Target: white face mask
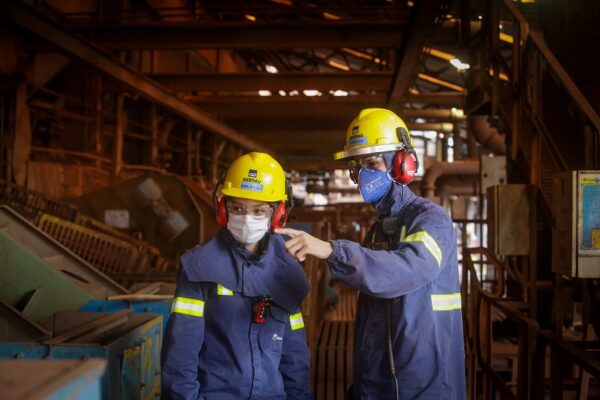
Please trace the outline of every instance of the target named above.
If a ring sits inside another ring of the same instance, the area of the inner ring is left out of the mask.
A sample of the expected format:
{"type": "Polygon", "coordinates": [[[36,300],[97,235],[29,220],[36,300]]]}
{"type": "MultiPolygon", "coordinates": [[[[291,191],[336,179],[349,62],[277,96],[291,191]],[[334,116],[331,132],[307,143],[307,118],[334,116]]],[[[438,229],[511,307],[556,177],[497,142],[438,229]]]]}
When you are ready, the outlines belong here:
{"type": "Polygon", "coordinates": [[[227,227],[235,239],[244,245],[253,244],[259,241],[265,235],[269,228],[270,222],[270,216],[259,217],[248,215],[237,215],[229,214],[227,227]]]}

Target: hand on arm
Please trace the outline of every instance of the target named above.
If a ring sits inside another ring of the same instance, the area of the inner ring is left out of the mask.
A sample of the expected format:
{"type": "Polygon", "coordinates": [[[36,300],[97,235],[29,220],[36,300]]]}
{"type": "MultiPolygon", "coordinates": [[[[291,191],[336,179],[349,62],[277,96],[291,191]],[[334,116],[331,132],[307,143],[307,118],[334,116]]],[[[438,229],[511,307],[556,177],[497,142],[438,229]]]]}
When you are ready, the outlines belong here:
{"type": "Polygon", "coordinates": [[[281,228],[273,230],[276,233],[292,237],[285,244],[288,253],[302,263],[306,259],[306,255],[311,255],[321,259],[328,259],[334,250],[330,242],[321,240],[303,231],[287,228],[281,228]]]}

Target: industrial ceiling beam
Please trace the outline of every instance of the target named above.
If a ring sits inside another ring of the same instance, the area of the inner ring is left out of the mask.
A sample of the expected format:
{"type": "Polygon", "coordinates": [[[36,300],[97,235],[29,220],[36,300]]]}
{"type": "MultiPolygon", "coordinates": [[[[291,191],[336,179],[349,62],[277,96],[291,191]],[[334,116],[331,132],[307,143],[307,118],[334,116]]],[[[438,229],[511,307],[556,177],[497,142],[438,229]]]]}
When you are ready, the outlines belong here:
{"type": "MultiPolygon", "coordinates": [[[[294,117],[274,116],[270,118],[236,117],[227,118],[226,122],[231,125],[250,132],[262,130],[285,130],[289,129],[306,130],[337,130],[339,135],[345,135],[346,129],[352,120],[361,109],[357,109],[354,113],[349,114],[345,116],[315,116],[308,118],[306,116],[298,117],[294,117]]],[[[411,130],[427,130],[452,131],[453,123],[449,122],[433,122],[419,123],[407,121],[407,127],[411,130]]]]}
{"type": "Polygon", "coordinates": [[[410,83],[413,78],[421,60],[425,40],[432,34],[436,19],[440,10],[443,0],[423,0],[419,2],[415,2],[415,8],[412,22],[409,22],[409,32],[405,36],[397,66],[396,75],[389,94],[387,103],[388,107],[395,110],[401,108],[403,104],[402,99],[407,91],[410,83]]]}
{"type": "Polygon", "coordinates": [[[234,129],[215,119],[205,112],[190,103],[180,99],[164,88],[150,79],[139,74],[113,59],[91,44],[40,14],[32,8],[19,1],[0,1],[0,20],[6,28],[11,26],[23,31],[37,39],[45,41],[56,47],[68,55],[80,60],[117,81],[130,90],[211,132],[224,137],[244,148],[262,151],[269,151],[264,147],[234,129]]]}
{"type": "Polygon", "coordinates": [[[305,89],[328,90],[334,90],[338,89],[364,91],[387,91],[390,84],[391,74],[379,72],[353,73],[310,73],[294,72],[292,73],[225,73],[219,74],[215,73],[207,74],[156,74],[148,75],[150,78],[176,92],[211,91],[224,91],[231,92],[269,90],[273,91],[282,90],[301,90],[305,89]]]}
{"type": "Polygon", "coordinates": [[[80,34],[93,39],[95,43],[104,48],[116,50],[135,49],[173,50],[210,48],[233,49],[266,49],[363,47],[372,48],[387,48],[400,46],[406,25],[405,21],[326,21],[275,23],[224,23],[162,24],[152,23],[91,25],[79,26],[72,25],[80,34]]]}
{"type": "Polygon", "coordinates": [[[451,106],[461,106],[465,103],[466,99],[466,95],[464,93],[452,92],[437,92],[435,93],[409,94],[402,99],[403,104],[404,103],[437,104],[451,106]]]}
{"type": "Polygon", "coordinates": [[[239,97],[231,99],[221,99],[217,97],[209,97],[204,100],[190,100],[195,104],[212,113],[226,119],[230,118],[250,117],[248,118],[299,117],[311,118],[318,117],[333,117],[337,116],[351,118],[362,109],[385,106],[383,96],[361,96],[360,100],[347,97],[328,98],[322,99],[318,97],[309,98],[304,96],[285,97],[274,96],[268,97],[258,97],[243,99],[239,97]]]}
{"type": "MultiPolygon", "coordinates": [[[[226,119],[231,118],[261,118],[265,119],[287,117],[303,117],[307,118],[330,117],[345,117],[350,119],[362,109],[384,106],[384,96],[354,96],[342,97],[326,96],[316,97],[294,96],[268,96],[264,97],[254,96],[223,96],[201,97],[190,97],[190,101],[204,109],[226,119]]],[[[457,120],[465,118],[459,113],[448,109],[403,109],[400,115],[404,118],[430,118],[440,120],[457,120]]]]}

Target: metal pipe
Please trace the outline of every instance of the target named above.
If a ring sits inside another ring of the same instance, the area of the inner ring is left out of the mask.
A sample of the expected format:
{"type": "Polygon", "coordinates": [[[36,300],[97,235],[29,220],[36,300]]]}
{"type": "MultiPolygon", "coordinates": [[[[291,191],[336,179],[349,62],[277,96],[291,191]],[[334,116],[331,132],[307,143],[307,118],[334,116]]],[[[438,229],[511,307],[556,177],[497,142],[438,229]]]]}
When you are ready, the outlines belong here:
{"type": "Polygon", "coordinates": [[[466,195],[477,196],[477,188],[478,176],[474,174],[462,174],[458,175],[445,175],[439,178],[436,183],[436,187],[435,191],[438,196],[443,198],[452,195],[466,195]]]}
{"type": "Polygon", "coordinates": [[[426,171],[423,178],[421,186],[422,186],[423,197],[431,199],[435,196],[436,182],[440,176],[448,175],[477,174],[479,173],[480,164],[478,160],[468,160],[470,161],[446,162],[439,161],[432,164],[426,171]]]}
{"type": "Polygon", "coordinates": [[[506,154],[506,147],[504,137],[504,135],[500,134],[496,128],[490,125],[489,120],[490,116],[486,115],[471,115],[468,117],[471,130],[476,140],[483,146],[497,154],[506,154]]]}

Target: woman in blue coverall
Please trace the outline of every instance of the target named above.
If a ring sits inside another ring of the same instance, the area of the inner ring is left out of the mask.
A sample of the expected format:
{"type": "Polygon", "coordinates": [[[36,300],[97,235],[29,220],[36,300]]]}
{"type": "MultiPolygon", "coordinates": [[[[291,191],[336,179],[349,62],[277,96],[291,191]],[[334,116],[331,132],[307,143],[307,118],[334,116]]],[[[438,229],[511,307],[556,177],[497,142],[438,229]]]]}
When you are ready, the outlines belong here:
{"type": "Polygon", "coordinates": [[[302,262],[308,254],[326,260],[333,277],[360,291],[357,308],[354,354],[354,382],[348,397],[353,399],[452,400],[465,400],[466,394],[460,293],[455,233],[451,219],[441,207],[412,193],[405,185],[413,179],[418,163],[406,125],[397,115],[387,109],[364,109],[352,122],[347,129],[345,150],[334,155],[335,160],[349,159],[351,177],[357,184],[365,202],[373,204],[380,219],[370,230],[363,245],[347,240],[322,241],[304,232],[285,228],[274,231],[293,237],[285,243],[289,253],[302,262]]]}
{"type": "Polygon", "coordinates": [[[176,293],[162,348],[162,399],[204,399],[208,400],[249,399],[310,399],[309,378],[309,356],[300,306],[310,287],[301,265],[285,251],[283,237],[270,234],[271,228],[284,226],[287,214],[286,201],[291,194],[287,189],[285,173],[277,162],[267,154],[253,152],[240,157],[232,163],[218,188],[220,192],[217,196],[217,221],[223,227],[213,239],[192,249],[181,257],[176,293]]]}

